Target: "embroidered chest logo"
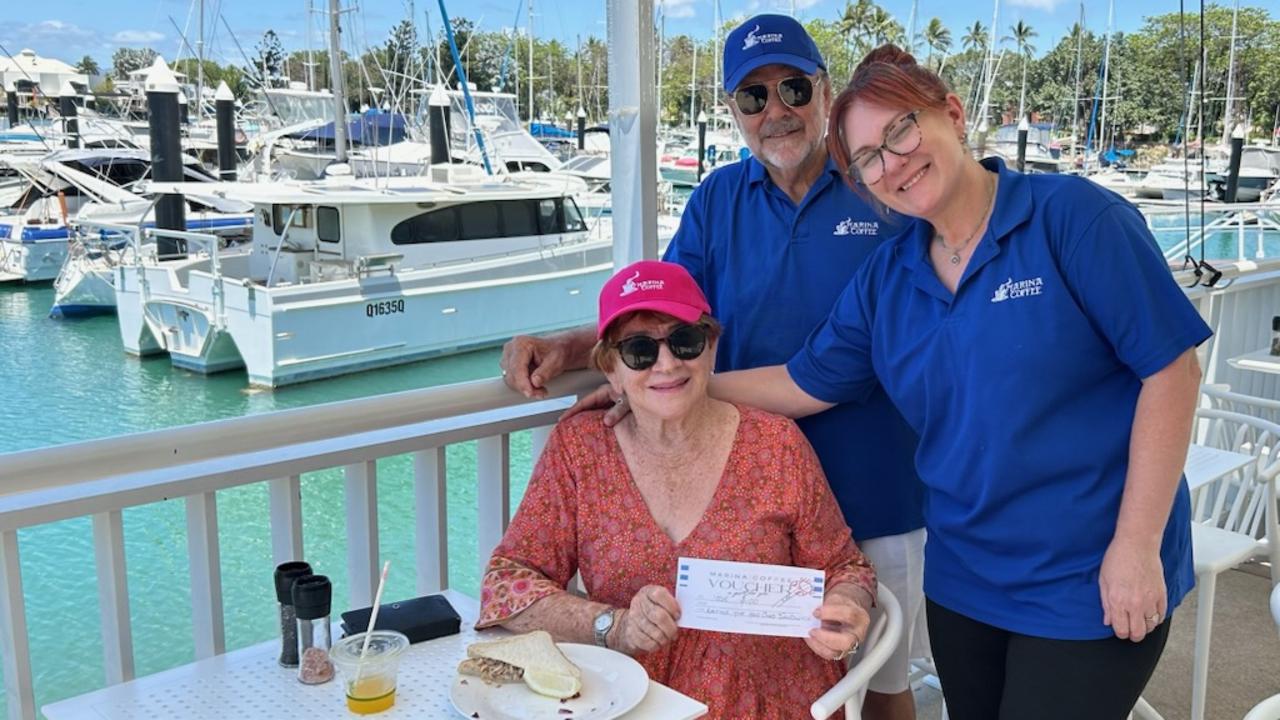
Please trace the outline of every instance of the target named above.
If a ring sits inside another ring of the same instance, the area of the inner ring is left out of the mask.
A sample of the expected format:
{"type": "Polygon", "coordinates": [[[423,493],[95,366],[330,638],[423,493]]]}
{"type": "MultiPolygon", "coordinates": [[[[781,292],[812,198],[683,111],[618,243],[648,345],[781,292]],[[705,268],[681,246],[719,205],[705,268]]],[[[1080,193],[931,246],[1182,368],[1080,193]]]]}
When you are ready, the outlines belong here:
{"type": "Polygon", "coordinates": [[[759,34],[760,26],[758,25],[745,36],[744,41],[743,50],[747,50],[759,44],[774,43],[782,42],[783,38],[782,33],[771,33],[759,34]]]}
{"type": "Polygon", "coordinates": [[[838,222],[833,231],[833,236],[856,236],[879,235],[879,223],[874,221],[855,221],[850,217],[838,222]]]}
{"type": "Polygon", "coordinates": [[[638,291],[645,290],[661,290],[664,286],[664,281],[660,279],[656,280],[643,280],[637,281],[641,272],[637,271],[623,283],[619,297],[625,297],[638,291]]]}
{"type": "Polygon", "coordinates": [[[1037,277],[1023,280],[1015,281],[1010,277],[996,289],[991,300],[992,304],[1041,294],[1043,289],[1043,281],[1041,277],[1037,277]]]}

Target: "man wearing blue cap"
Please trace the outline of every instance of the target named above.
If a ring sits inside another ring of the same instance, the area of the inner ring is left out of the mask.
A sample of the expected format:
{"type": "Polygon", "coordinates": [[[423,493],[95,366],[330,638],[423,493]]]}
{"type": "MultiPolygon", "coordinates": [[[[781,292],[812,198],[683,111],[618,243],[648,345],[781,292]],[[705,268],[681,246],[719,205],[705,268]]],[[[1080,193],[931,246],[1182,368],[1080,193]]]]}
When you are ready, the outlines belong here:
{"type": "MultiPolygon", "coordinates": [[[[684,265],[699,284],[724,328],[716,361],[717,372],[786,363],[823,319],[862,263],[893,229],[844,183],[826,150],[825,135],[832,92],[824,61],[814,41],[796,19],[764,13],[748,19],[727,36],[724,47],[724,90],[741,134],[753,156],[711,172],[691,196],[664,259],[684,265]]],[[[908,678],[910,658],[928,656],[924,625],[922,573],[924,535],[920,483],[913,466],[917,438],[879,387],[863,405],[846,404],[798,421],[814,448],[860,548],[875,564],[879,579],[902,603],[907,627],[898,651],[871,681],[863,714],[870,720],[906,720],[915,716],[908,678]]],[[[545,338],[518,336],[505,346],[501,365],[508,385],[530,397],[545,396],[545,383],[565,370],[585,367],[596,335],[589,326],[545,338]]]]}

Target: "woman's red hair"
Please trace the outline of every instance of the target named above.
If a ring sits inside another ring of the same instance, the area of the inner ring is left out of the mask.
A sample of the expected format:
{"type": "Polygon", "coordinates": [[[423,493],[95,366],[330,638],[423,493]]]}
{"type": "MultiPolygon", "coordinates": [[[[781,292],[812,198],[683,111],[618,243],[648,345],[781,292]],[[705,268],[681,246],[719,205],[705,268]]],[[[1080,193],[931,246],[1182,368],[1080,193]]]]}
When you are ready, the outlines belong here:
{"type": "Polygon", "coordinates": [[[869,52],[855,70],[848,84],[833,101],[826,140],[829,152],[846,180],[855,191],[869,199],[865,189],[853,182],[848,173],[851,153],[843,134],[844,118],[854,101],[861,100],[905,111],[944,107],[950,90],[938,74],[918,64],[912,55],[892,44],[885,44],[869,52]]]}

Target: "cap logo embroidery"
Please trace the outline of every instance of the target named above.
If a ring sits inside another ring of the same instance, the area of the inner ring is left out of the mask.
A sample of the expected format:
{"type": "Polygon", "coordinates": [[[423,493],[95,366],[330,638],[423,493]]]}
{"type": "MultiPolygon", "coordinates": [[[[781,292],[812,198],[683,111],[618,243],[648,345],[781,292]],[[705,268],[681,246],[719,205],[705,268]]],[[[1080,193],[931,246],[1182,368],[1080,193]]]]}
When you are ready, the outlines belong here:
{"type": "Polygon", "coordinates": [[[1032,278],[1024,280],[1015,281],[1010,277],[996,289],[990,303],[996,303],[1041,294],[1043,289],[1043,282],[1041,277],[1032,278]]]}
{"type": "Polygon", "coordinates": [[[654,280],[642,280],[637,282],[641,272],[637,271],[623,283],[619,297],[625,297],[638,291],[663,290],[666,281],[660,279],[654,280]]]}
{"type": "Polygon", "coordinates": [[[838,222],[833,231],[833,236],[856,236],[879,235],[879,223],[876,221],[855,221],[850,217],[846,217],[845,219],[838,222]]]}
{"type": "Polygon", "coordinates": [[[784,41],[782,33],[772,33],[756,34],[760,32],[760,27],[757,23],[756,27],[747,34],[744,39],[743,50],[747,50],[759,44],[770,43],[776,43],[784,41]]]}

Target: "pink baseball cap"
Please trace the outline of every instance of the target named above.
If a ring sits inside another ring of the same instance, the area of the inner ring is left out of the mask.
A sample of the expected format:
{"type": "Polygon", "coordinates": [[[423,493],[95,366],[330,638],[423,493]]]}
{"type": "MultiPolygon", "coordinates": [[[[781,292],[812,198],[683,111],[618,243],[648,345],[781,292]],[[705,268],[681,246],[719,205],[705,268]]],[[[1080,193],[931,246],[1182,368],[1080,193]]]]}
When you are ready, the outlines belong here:
{"type": "Polygon", "coordinates": [[[677,263],[649,260],[644,260],[632,264],[622,269],[606,282],[599,295],[599,316],[597,337],[602,338],[612,321],[626,313],[642,310],[649,310],[669,315],[687,323],[697,322],[705,314],[710,314],[711,308],[700,288],[685,268],[677,263]]]}

